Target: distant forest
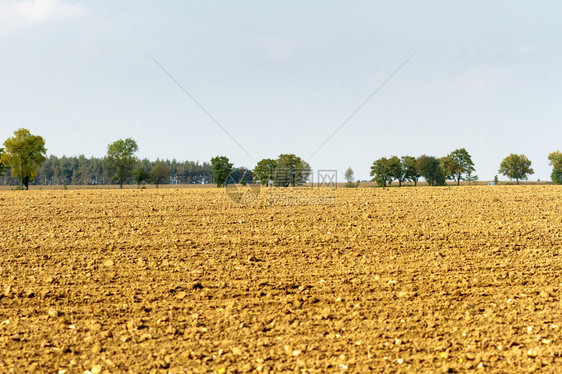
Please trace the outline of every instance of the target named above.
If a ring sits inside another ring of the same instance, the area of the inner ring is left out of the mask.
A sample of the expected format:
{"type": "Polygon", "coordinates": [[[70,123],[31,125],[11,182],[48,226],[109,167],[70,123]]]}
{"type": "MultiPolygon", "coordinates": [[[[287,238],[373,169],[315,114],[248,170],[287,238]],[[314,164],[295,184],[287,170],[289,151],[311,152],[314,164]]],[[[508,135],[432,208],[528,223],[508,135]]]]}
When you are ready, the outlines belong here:
{"type": "MultiPolygon", "coordinates": [[[[112,180],[113,174],[106,164],[104,158],[86,157],[82,155],[77,157],[57,157],[51,155],[37,170],[37,175],[30,184],[37,185],[96,185],[119,184],[112,180]]],[[[190,161],[162,160],[151,161],[147,159],[142,159],[137,163],[137,168],[141,168],[148,172],[157,164],[162,163],[169,169],[169,180],[166,184],[195,184],[214,183],[213,171],[210,163],[206,162],[201,163],[190,161]]],[[[10,169],[8,169],[4,176],[0,177],[0,184],[5,185],[18,185],[18,179],[12,177],[10,169]]],[[[240,168],[240,173],[244,172],[245,168],[240,168]]],[[[131,176],[129,183],[134,183],[131,176]]]]}
{"type": "MultiPolygon", "coordinates": [[[[135,155],[139,147],[133,138],[120,139],[108,145],[107,155],[102,158],[80,156],[76,157],[46,156],[45,140],[40,136],[32,135],[27,129],[21,128],[14,132],[14,136],[6,140],[0,150],[0,185],[19,185],[19,189],[28,189],[28,185],[97,185],[120,184],[136,184],[140,187],[151,181],[157,188],[161,184],[207,184],[216,183],[218,187],[233,183],[245,185],[253,182],[267,186],[271,183],[276,186],[297,186],[308,181],[311,170],[310,165],[295,154],[280,154],[277,159],[261,159],[251,171],[244,167],[235,168],[226,156],[215,156],[210,162],[165,160],[138,159],[135,155]]],[[[459,186],[461,180],[472,182],[478,180],[471,156],[465,148],[459,148],[440,158],[424,155],[418,157],[408,156],[381,157],[373,162],[370,175],[379,186],[386,187],[396,180],[400,185],[408,180],[416,185],[422,176],[430,186],[444,186],[447,180],[454,180],[459,186]]],[[[534,174],[530,160],[523,154],[510,154],[501,163],[498,172],[517,182],[528,179],[528,175],[534,174]]],[[[562,152],[556,151],[549,154],[548,159],[553,168],[551,179],[556,184],[562,184],[562,152]]],[[[354,182],[353,171],[350,166],[345,174],[348,187],[357,187],[359,182],[354,182]]],[[[497,174],[493,183],[499,183],[497,174]]]]}

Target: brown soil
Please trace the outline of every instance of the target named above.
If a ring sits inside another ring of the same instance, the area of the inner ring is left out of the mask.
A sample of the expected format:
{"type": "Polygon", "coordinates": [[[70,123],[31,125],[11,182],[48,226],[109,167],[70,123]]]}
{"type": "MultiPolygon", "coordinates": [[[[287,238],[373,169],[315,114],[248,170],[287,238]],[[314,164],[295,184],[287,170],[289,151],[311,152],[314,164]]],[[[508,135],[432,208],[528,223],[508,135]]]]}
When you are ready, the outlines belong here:
{"type": "Polygon", "coordinates": [[[559,372],[562,365],[562,188],[555,186],[484,186],[476,187],[311,190],[268,190],[249,206],[238,206],[229,200],[224,190],[208,189],[20,191],[0,191],[0,372],[92,373],[277,372],[462,372],[481,369],[486,372],[559,372]]]}

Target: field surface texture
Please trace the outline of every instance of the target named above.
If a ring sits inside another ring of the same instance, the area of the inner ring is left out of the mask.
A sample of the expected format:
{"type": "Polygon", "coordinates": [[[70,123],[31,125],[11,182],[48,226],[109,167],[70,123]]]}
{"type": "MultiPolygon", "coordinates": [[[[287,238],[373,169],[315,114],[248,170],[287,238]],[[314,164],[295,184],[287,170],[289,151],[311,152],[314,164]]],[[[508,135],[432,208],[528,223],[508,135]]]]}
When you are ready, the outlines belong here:
{"type": "Polygon", "coordinates": [[[90,373],[279,372],[310,373],[339,372],[437,373],[446,372],[562,372],[562,188],[555,186],[482,186],[468,187],[312,190],[268,189],[251,204],[240,206],[231,201],[223,189],[0,191],[0,372],[90,373]]]}

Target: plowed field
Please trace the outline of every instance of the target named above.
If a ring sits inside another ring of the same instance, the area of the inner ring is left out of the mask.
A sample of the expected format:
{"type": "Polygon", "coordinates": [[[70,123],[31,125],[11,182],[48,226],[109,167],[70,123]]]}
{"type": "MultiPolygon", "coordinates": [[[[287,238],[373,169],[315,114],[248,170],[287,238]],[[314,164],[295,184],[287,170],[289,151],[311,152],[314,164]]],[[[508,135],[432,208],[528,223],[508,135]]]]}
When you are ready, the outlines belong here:
{"type": "Polygon", "coordinates": [[[472,187],[311,190],[267,190],[251,205],[237,206],[220,189],[0,191],[0,372],[90,373],[279,372],[466,372],[558,372],[562,371],[562,189],[555,186],[484,186],[472,187]]]}

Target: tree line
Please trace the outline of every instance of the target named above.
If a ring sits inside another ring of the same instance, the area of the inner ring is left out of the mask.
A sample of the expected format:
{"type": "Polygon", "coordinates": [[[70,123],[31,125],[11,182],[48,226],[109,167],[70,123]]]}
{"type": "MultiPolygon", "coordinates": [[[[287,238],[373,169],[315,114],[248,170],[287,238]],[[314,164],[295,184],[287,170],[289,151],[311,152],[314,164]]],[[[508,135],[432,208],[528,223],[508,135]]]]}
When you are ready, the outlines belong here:
{"type": "MultiPolygon", "coordinates": [[[[423,177],[430,186],[444,186],[447,180],[452,180],[458,185],[463,181],[474,182],[478,180],[478,176],[474,174],[475,169],[471,156],[466,149],[462,148],[450,152],[447,156],[439,158],[432,156],[423,155],[416,158],[411,156],[393,157],[388,158],[384,157],[374,161],[371,170],[372,180],[382,187],[389,185],[394,181],[398,181],[400,187],[406,181],[413,182],[416,186],[419,179],[423,177]]],[[[527,180],[529,175],[535,173],[531,167],[531,162],[525,155],[509,154],[500,164],[498,172],[511,180],[515,179],[518,185],[521,180],[527,180]]],[[[554,184],[562,184],[562,153],[557,151],[549,154],[550,165],[554,167],[551,177],[554,184]]],[[[494,180],[497,184],[498,179],[496,174],[494,180]]]]}
{"type": "MultiPolygon", "coordinates": [[[[7,185],[18,185],[25,190],[30,185],[101,185],[131,183],[177,184],[181,183],[192,184],[213,183],[214,179],[211,164],[207,162],[203,162],[168,160],[158,160],[154,161],[136,158],[133,153],[130,158],[121,156],[126,166],[116,168],[109,155],[103,158],[93,157],[88,158],[83,155],[68,157],[46,156],[45,142],[42,137],[30,134],[27,129],[20,129],[14,133],[13,137],[4,142],[4,148],[0,148],[0,183],[7,185]],[[144,173],[142,178],[137,178],[144,173]]],[[[115,152],[115,143],[122,144],[120,140],[107,147],[115,152]]],[[[129,141],[128,146],[132,145],[129,141]]]]}
{"type": "Polygon", "coordinates": [[[473,174],[475,170],[471,155],[463,148],[454,151],[444,157],[438,158],[431,156],[423,155],[416,158],[412,156],[393,156],[389,158],[384,157],[375,161],[371,167],[371,175],[376,183],[380,186],[384,187],[391,184],[394,180],[398,181],[400,187],[406,181],[413,182],[416,186],[419,179],[423,177],[430,186],[440,186],[445,185],[446,180],[453,180],[459,185],[461,180],[474,181],[478,180],[477,176],[473,174]]]}
{"type": "Polygon", "coordinates": [[[277,159],[266,158],[259,161],[252,171],[245,168],[239,168],[237,173],[226,156],[217,156],[211,159],[211,163],[216,183],[218,187],[225,186],[229,183],[238,183],[243,184],[252,183],[259,183],[265,186],[271,185],[280,187],[297,186],[301,185],[307,182],[311,174],[311,169],[309,164],[301,158],[293,154],[280,154],[277,159]]]}
{"type": "MultiPolygon", "coordinates": [[[[120,139],[108,145],[106,157],[101,158],[80,156],[76,157],[66,157],[46,156],[45,140],[40,136],[33,135],[26,129],[18,129],[13,136],[3,143],[4,148],[0,148],[0,183],[14,185],[18,184],[23,189],[28,189],[29,184],[54,185],[103,185],[117,183],[122,188],[124,184],[136,183],[139,187],[147,183],[154,183],[157,187],[161,184],[193,184],[216,183],[219,188],[230,183],[259,183],[265,186],[272,186],[284,187],[301,185],[309,181],[312,172],[309,164],[301,158],[293,154],[281,154],[275,159],[261,159],[252,170],[242,167],[235,167],[226,156],[217,156],[211,159],[210,163],[188,161],[139,159],[136,155],[139,147],[133,138],[120,139]]],[[[379,186],[386,187],[396,180],[400,187],[403,182],[412,182],[416,185],[422,176],[430,186],[442,186],[448,179],[459,185],[461,181],[477,181],[479,177],[473,174],[475,170],[471,155],[464,148],[460,148],[441,158],[425,155],[417,157],[407,156],[382,157],[374,161],[371,167],[371,177],[379,186]]],[[[512,180],[526,180],[533,171],[530,160],[524,155],[511,154],[502,160],[498,172],[512,180]]],[[[552,170],[551,179],[556,184],[562,184],[562,152],[554,151],[548,157],[552,170]]],[[[346,172],[345,176],[349,186],[357,186],[353,183],[353,172],[350,167],[346,172]]],[[[493,179],[497,182],[497,176],[493,179]]]]}
{"type": "MultiPolygon", "coordinates": [[[[37,175],[28,183],[32,185],[103,185],[120,184],[114,180],[115,173],[108,168],[104,158],[92,157],[88,158],[83,155],[69,157],[65,156],[59,157],[50,155],[37,170],[37,175]]],[[[149,176],[141,179],[141,183],[176,184],[197,184],[210,183],[214,182],[212,170],[208,162],[180,161],[174,160],[160,160],[152,161],[148,159],[140,159],[131,176],[126,178],[123,182],[129,184],[136,183],[138,172],[143,171],[149,176]]],[[[8,168],[0,179],[0,184],[11,185],[16,185],[20,183],[19,177],[8,168]]]]}

